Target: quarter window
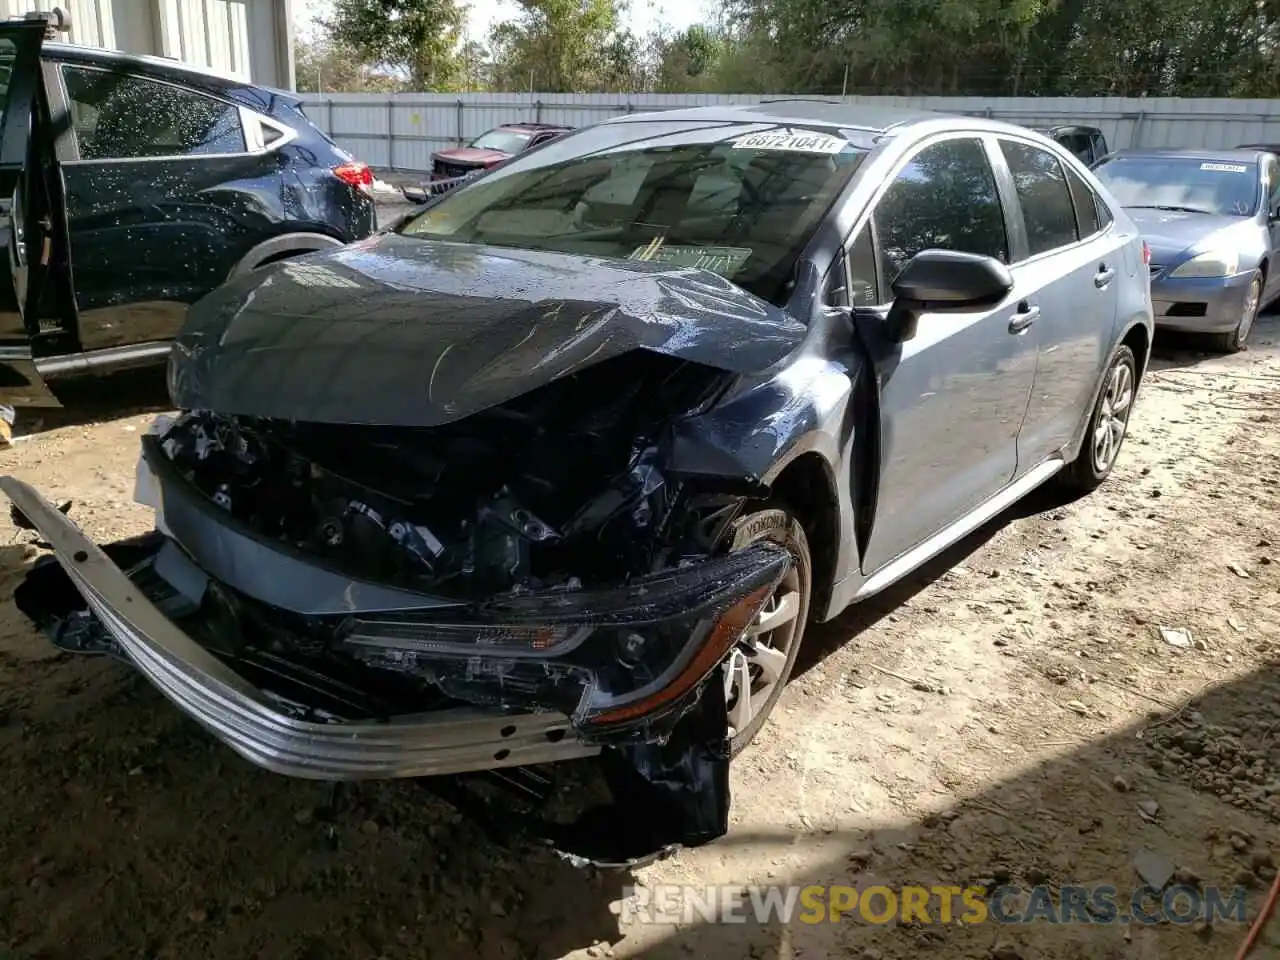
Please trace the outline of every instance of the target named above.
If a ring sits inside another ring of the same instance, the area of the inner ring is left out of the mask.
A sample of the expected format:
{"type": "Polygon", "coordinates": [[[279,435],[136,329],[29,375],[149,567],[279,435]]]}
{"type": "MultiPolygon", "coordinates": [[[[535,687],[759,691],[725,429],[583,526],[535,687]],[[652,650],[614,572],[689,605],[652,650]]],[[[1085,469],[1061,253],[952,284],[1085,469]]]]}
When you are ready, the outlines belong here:
{"type": "Polygon", "coordinates": [[[1066,174],[1072,199],[1074,204],[1079,237],[1084,238],[1094,235],[1102,228],[1098,211],[1098,202],[1094,193],[1081,177],[1068,168],[1066,174]]]}
{"type": "Polygon", "coordinates": [[[227,154],[244,152],[247,146],[237,107],[192,90],[144,78],[100,70],[63,65],[62,70],[70,107],[71,119],[81,159],[92,160],[227,154]]]}
{"type": "Polygon", "coordinates": [[[887,288],[910,259],[926,248],[946,249],[986,255],[1008,263],[1008,247],[1004,220],[994,175],[981,142],[976,139],[951,139],[922,149],[899,173],[876,206],[873,217],[880,253],[880,278],[887,288]]]}
{"type": "Polygon", "coordinates": [[[1012,174],[1026,229],[1030,255],[1034,256],[1075,242],[1078,238],[1075,215],[1071,194],[1062,165],[1052,153],[1029,144],[1001,140],[1001,147],[1012,174]]]}
{"type": "Polygon", "coordinates": [[[1096,209],[1100,227],[1104,229],[1109,226],[1114,222],[1114,217],[1109,208],[1103,200],[1095,195],[1095,209],[1096,209]]]}

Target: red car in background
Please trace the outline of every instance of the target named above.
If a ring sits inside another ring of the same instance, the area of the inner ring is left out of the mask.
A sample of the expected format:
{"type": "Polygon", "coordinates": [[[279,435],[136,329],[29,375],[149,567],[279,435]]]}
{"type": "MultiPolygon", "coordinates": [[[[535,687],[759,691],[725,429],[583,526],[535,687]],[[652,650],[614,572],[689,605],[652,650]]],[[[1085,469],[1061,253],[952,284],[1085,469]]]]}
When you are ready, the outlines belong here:
{"type": "Polygon", "coordinates": [[[492,166],[514,155],[570,132],[572,128],[562,125],[535,123],[512,123],[496,127],[481,135],[467,146],[438,151],[432,155],[431,181],[455,179],[492,166]]]}

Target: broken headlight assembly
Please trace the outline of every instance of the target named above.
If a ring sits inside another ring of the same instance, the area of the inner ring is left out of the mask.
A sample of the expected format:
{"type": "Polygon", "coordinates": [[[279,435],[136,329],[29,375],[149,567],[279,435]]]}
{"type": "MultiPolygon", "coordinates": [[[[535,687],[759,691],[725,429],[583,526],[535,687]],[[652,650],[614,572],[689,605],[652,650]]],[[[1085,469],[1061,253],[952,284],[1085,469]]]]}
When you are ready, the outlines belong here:
{"type": "Polygon", "coordinates": [[[650,730],[655,721],[675,721],[696,699],[698,689],[740,640],[792,563],[788,551],[765,542],[724,556],[705,559],[639,578],[612,589],[528,591],[485,602],[448,615],[417,613],[364,615],[349,619],[340,631],[342,649],[372,666],[417,674],[450,695],[503,707],[563,710],[586,738],[624,736],[628,730],[650,730]]]}

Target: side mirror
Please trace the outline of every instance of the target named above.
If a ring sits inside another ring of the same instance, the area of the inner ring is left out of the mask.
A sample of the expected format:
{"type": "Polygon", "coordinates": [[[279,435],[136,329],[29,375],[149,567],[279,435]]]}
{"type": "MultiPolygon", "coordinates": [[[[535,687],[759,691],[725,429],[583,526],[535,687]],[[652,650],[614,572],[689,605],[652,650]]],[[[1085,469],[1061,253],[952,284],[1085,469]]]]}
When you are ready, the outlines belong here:
{"type": "Polygon", "coordinates": [[[914,336],[919,313],[927,311],[976,309],[997,304],[1013,289],[1013,279],[1007,266],[989,256],[941,249],[923,250],[910,260],[892,283],[891,287],[895,300],[888,317],[899,340],[906,340],[914,336]]]}

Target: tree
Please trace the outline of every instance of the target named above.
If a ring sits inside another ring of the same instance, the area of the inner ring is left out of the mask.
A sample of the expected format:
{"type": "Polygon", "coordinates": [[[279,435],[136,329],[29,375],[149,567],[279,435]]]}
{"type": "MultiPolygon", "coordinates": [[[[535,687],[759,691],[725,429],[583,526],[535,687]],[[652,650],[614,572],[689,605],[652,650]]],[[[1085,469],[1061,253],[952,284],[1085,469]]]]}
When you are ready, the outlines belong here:
{"type": "Polygon", "coordinates": [[[521,10],[514,20],[495,26],[490,35],[496,84],[502,89],[535,90],[547,92],[594,92],[633,86],[638,49],[637,40],[621,24],[621,10],[618,0],[518,0],[521,10]]]}
{"type": "Polygon", "coordinates": [[[354,51],[345,49],[325,39],[310,41],[299,39],[295,43],[296,84],[299,92],[393,92],[403,85],[396,77],[370,69],[354,51]]]}
{"type": "Polygon", "coordinates": [[[382,65],[405,76],[411,89],[418,91],[450,91],[458,89],[464,80],[464,66],[459,47],[467,10],[454,0],[336,0],[332,16],[322,23],[332,42],[356,52],[364,62],[382,65]]]}
{"type": "Polygon", "coordinates": [[[673,93],[699,91],[716,88],[718,79],[717,71],[728,44],[725,38],[717,28],[705,25],[694,25],[670,37],[661,35],[655,40],[656,54],[656,90],[673,93]]]}

